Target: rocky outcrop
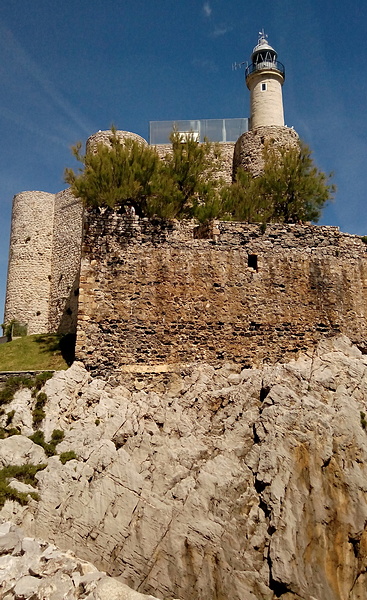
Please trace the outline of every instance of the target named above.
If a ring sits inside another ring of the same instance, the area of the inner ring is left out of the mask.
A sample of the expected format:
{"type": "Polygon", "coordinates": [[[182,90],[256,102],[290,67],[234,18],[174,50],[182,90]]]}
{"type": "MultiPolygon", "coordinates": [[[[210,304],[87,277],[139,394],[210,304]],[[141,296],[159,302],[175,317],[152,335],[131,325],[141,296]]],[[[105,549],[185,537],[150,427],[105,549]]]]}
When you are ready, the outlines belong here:
{"type": "Polygon", "coordinates": [[[26,537],[20,528],[5,522],[0,528],[0,593],[3,600],[96,600],[156,600],[153,596],[149,596],[138,593],[116,579],[108,577],[104,572],[100,572],[90,563],[79,559],[71,552],[62,552],[55,546],[46,542],[26,537]]]}
{"type": "MultiPolygon", "coordinates": [[[[157,374],[127,373],[117,380],[92,379],[81,364],[75,364],[66,372],[59,372],[44,385],[48,398],[43,429],[47,440],[54,428],[63,429],[66,437],[57,447],[58,453],[74,450],[78,458],[62,464],[57,455],[47,459],[47,467],[37,474],[39,501],[31,499],[26,507],[7,500],[0,516],[22,526],[27,535],[42,538],[82,557],[141,593],[192,600],[274,600],[360,600],[367,595],[367,441],[364,414],[367,410],[367,358],[344,337],[322,341],[314,351],[287,363],[254,369],[228,364],[217,368],[203,364],[188,366],[177,372],[157,374]]],[[[29,419],[26,414],[32,401],[28,390],[21,391],[15,401],[24,406],[17,425],[25,431],[29,419]]]]}

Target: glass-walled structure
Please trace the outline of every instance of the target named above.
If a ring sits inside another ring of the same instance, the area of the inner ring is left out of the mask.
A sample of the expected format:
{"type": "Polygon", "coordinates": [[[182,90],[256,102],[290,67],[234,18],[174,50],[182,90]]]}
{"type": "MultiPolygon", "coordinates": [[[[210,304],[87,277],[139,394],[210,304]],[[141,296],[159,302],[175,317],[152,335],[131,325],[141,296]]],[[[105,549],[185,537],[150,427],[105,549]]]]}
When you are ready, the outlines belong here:
{"type": "Polygon", "coordinates": [[[236,142],[240,135],[248,130],[248,118],[234,118],[230,119],[214,119],[170,121],[150,121],[150,145],[170,144],[169,137],[173,129],[175,129],[184,135],[191,132],[197,140],[203,142],[205,138],[212,142],[236,142]]]}

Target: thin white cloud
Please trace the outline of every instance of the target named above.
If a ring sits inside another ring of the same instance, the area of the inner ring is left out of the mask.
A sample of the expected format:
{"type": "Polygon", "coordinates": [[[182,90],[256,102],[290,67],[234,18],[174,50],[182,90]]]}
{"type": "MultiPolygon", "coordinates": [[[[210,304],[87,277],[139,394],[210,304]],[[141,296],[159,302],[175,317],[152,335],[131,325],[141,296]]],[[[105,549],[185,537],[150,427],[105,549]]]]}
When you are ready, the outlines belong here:
{"type": "Polygon", "coordinates": [[[37,138],[43,139],[48,142],[59,145],[65,148],[70,146],[70,138],[62,137],[56,135],[52,135],[46,128],[42,130],[39,126],[33,124],[26,118],[22,116],[18,113],[12,111],[6,107],[0,105],[0,117],[8,121],[13,123],[23,130],[27,131],[32,134],[37,138]]]}
{"type": "Polygon", "coordinates": [[[225,35],[234,29],[232,28],[234,27],[226,25],[222,24],[224,25],[219,25],[215,27],[215,28],[211,34],[214,37],[219,37],[225,35]]]}
{"type": "Polygon", "coordinates": [[[205,2],[203,6],[203,11],[205,16],[209,18],[210,17],[212,13],[212,9],[209,2],[205,2]]]}
{"type": "Polygon", "coordinates": [[[32,58],[29,56],[10,30],[0,24],[0,36],[2,44],[6,44],[7,48],[11,50],[13,58],[17,64],[21,66],[33,79],[40,87],[43,91],[46,97],[53,102],[54,106],[63,111],[66,116],[85,133],[89,134],[91,129],[74,107],[70,104],[47,78],[32,58]]]}

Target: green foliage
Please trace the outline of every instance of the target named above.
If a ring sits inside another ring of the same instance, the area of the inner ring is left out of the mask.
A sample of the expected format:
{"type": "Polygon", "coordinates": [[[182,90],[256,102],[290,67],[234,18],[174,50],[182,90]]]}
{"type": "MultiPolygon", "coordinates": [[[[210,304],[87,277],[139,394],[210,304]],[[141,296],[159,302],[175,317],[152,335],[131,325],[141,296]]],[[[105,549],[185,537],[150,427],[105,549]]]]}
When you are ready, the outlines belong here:
{"type": "Polygon", "coordinates": [[[95,152],[91,152],[84,155],[81,154],[81,142],[72,148],[73,154],[83,166],[77,174],[71,169],[65,169],[65,181],[70,184],[72,192],[83,201],[84,205],[93,207],[102,206],[113,208],[121,206],[126,202],[132,203],[141,215],[145,213],[147,197],[151,196],[156,185],[157,173],[161,162],[156,151],[152,148],[128,138],[122,144],[119,139],[114,128],[112,128],[109,147],[102,143],[98,144],[95,152]]]}
{"type": "Polygon", "coordinates": [[[259,183],[258,178],[254,178],[248,172],[238,168],[235,181],[230,185],[224,186],[222,190],[223,210],[221,217],[236,221],[242,221],[254,223],[259,222],[265,222],[269,220],[270,216],[266,200],[259,192],[259,183]]]}
{"type": "Polygon", "coordinates": [[[170,136],[170,140],[172,147],[172,152],[168,152],[160,166],[159,180],[161,185],[155,192],[154,197],[150,198],[147,208],[148,216],[156,215],[165,218],[190,218],[195,217],[202,221],[216,217],[221,209],[221,201],[219,193],[219,187],[223,182],[215,178],[221,158],[220,144],[212,144],[206,140],[201,144],[197,142],[192,133],[187,133],[183,139],[179,132],[173,131],[170,136]]]}
{"type": "Polygon", "coordinates": [[[20,435],[21,433],[21,431],[17,428],[7,426],[5,427],[1,427],[0,430],[0,439],[4,439],[15,435],[20,435]]]}
{"type": "Polygon", "coordinates": [[[360,422],[363,429],[366,430],[367,428],[366,414],[362,411],[360,411],[360,422]]]}
{"type": "Polygon", "coordinates": [[[302,142],[298,147],[290,148],[275,147],[269,143],[264,149],[264,166],[263,173],[255,179],[239,168],[234,185],[223,188],[222,196],[224,201],[224,216],[234,220],[242,220],[252,222],[288,222],[292,223],[310,221],[317,222],[326,203],[331,200],[335,192],[335,186],[329,182],[331,176],[319,171],[313,162],[310,149],[302,142]]]}
{"type": "Polygon", "coordinates": [[[62,453],[59,455],[59,459],[62,464],[64,464],[69,461],[78,458],[73,450],[70,451],[67,451],[62,453]]]}
{"type": "Polygon", "coordinates": [[[216,216],[220,207],[219,182],[213,177],[220,159],[219,145],[206,142],[199,144],[191,133],[187,134],[183,140],[179,132],[173,131],[170,137],[172,151],[161,161],[155,149],[132,140],[128,139],[121,143],[115,129],[111,130],[110,147],[99,143],[95,152],[82,155],[80,142],[73,149],[74,155],[83,166],[77,174],[71,169],[65,169],[65,181],[70,184],[72,192],[81,199],[86,206],[97,207],[103,206],[116,209],[132,205],[139,216],[174,218],[197,217],[202,220],[216,216]]]}
{"type": "Polygon", "coordinates": [[[132,205],[138,215],[170,219],[195,218],[201,221],[217,218],[261,223],[318,221],[324,206],[333,196],[336,187],[330,183],[330,176],[322,172],[314,165],[310,149],[303,144],[293,148],[277,147],[269,143],[264,147],[264,170],[259,177],[254,178],[239,168],[234,184],[224,186],[217,176],[221,160],[220,145],[207,142],[198,143],[192,132],[183,137],[181,132],[173,131],[170,137],[172,149],[161,161],[155,149],[129,139],[121,143],[115,130],[111,129],[110,147],[99,143],[95,152],[82,155],[80,143],[73,149],[74,155],[83,165],[78,174],[69,168],[65,172],[65,180],[69,183],[74,194],[82,199],[85,205],[93,207],[103,206],[121,210],[132,205]]]}
{"type": "Polygon", "coordinates": [[[1,324],[3,331],[3,335],[6,336],[9,341],[14,337],[22,337],[27,335],[27,325],[22,325],[18,320],[14,319],[9,322],[1,324]]]}
{"type": "Polygon", "coordinates": [[[367,244],[367,236],[362,236],[361,239],[362,242],[366,244],[367,244]]]}
{"type": "Polygon", "coordinates": [[[31,389],[33,385],[33,379],[29,377],[21,376],[17,377],[10,377],[6,379],[4,386],[0,391],[0,405],[8,404],[13,399],[15,392],[23,388],[31,389]]]}
{"type": "Polygon", "coordinates": [[[61,430],[54,430],[52,433],[50,442],[48,443],[45,441],[43,431],[37,431],[29,437],[35,444],[40,445],[44,449],[46,454],[48,457],[56,455],[56,448],[57,444],[61,442],[64,438],[64,432],[61,430]]]}
{"type": "Polygon", "coordinates": [[[41,389],[47,380],[51,378],[53,374],[52,372],[42,372],[34,377],[20,376],[6,378],[4,386],[0,391],[0,405],[8,404],[14,397],[15,392],[23,388],[32,389],[32,396],[34,397],[39,389],[41,389]]]}
{"type": "Polygon", "coordinates": [[[19,338],[4,344],[0,344],[0,370],[5,371],[38,370],[62,370],[68,367],[67,360],[63,358],[64,354],[62,346],[66,336],[61,336],[54,334],[38,334],[19,338]]]}
{"type": "Polygon", "coordinates": [[[22,505],[24,505],[28,502],[29,496],[38,501],[39,497],[37,493],[25,493],[19,492],[12,488],[9,482],[10,479],[15,479],[31,486],[36,487],[37,481],[35,477],[38,472],[46,467],[46,464],[42,464],[38,465],[31,465],[9,466],[0,470],[0,508],[3,507],[7,499],[16,501],[22,505]]]}
{"type": "Polygon", "coordinates": [[[43,420],[46,416],[44,409],[45,405],[47,401],[47,394],[41,391],[36,397],[36,402],[33,408],[32,413],[32,424],[35,429],[43,420]]]}

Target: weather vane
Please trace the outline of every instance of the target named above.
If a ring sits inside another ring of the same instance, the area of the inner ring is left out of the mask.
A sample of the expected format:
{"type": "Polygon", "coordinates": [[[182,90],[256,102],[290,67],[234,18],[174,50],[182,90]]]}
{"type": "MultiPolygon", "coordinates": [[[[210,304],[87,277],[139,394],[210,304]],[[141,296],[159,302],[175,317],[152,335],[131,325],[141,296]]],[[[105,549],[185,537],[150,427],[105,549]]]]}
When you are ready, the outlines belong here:
{"type": "Polygon", "coordinates": [[[265,34],[264,29],[263,27],[262,30],[258,33],[259,37],[258,42],[259,43],[264,40],[265,41],[267,40],[268,36],[269,35],[265,34]]]}

